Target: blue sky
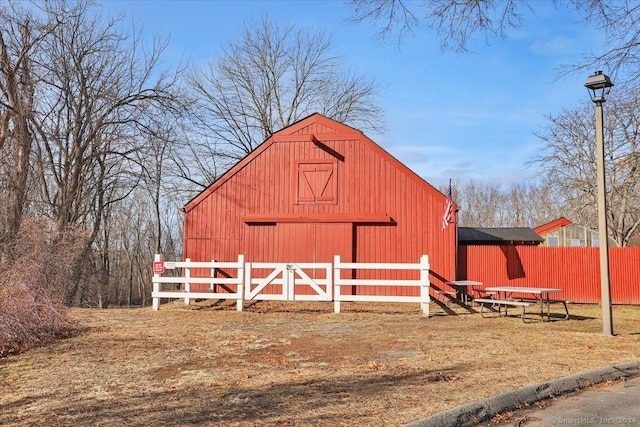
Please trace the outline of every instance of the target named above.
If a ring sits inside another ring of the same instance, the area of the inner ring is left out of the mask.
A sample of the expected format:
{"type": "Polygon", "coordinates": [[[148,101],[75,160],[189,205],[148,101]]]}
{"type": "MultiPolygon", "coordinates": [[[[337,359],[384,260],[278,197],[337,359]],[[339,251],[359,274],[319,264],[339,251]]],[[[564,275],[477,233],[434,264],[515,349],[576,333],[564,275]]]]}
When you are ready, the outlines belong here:
{"type": "Polygon", "coordinates": [[[493,40],[487,45],[483,36],[471,42],[472,53],[443,52],[433,32],[423,29],[405,36],[399,46],[396,38],[381,42],[373,37],[378,28],[371,23],[351,23],[352,8],[342,1],[107,1],[100,4],[104,15],[124,14],[126,21],[141,26],[148,37],[160,34],[170,37],[164,64],[197,64],[216,57],[226,42],[238,39],[245,21],[267,15],[278,22],[323,30],[332,37],[336,53],[343,57],[344,66],[365,72],[382,86],[380,104],[385,109],[386,132],[382,134],[365,133],[433,185],[442,186],[451,178],[458,183],[470,179],[507,183],[530,179],[535,171],[525,167],[526,162],[541,146],[533,132],[542,130],[547,123],[546,116],[571,108],[589,99],[583,84],[591,72],[557,78],[559,65],[577,61],[583,53],[596,49],[604,42],[594,29],[584,27],[577,14],[561,3],[558,10],[545,0],[534,3],[536,14],[527,14],[522,29],[510,31],[507,41],[493,40]]]}

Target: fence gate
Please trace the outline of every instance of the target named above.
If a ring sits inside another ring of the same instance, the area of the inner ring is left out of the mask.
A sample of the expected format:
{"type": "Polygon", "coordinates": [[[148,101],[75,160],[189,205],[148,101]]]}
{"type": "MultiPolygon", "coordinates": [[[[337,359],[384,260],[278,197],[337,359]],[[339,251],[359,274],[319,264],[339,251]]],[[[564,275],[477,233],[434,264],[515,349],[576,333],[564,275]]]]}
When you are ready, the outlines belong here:
{"type": "Polygon", "coordinates": [[[245,288],[245,299],[249,300],[318,301],[332,301],[332,263],[246,263],[245,288]]]}

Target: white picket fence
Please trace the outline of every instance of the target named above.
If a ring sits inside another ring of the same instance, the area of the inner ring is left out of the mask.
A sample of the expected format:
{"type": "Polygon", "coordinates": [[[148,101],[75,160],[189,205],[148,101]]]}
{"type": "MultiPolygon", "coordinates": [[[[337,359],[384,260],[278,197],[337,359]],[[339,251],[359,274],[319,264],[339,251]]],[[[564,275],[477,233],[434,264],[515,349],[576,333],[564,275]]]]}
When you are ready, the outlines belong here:
{"type": "Polygon", "coordinates": [[[238,255],[238,262],[193,262],[188,259],[182,262],[164,262],[161,255],[156,255],[154,264],[153,289],[153,310],[159,310],[161,298],[184,299],[186,305],[193,299],[235,299],[237,310],[242,312],[244,300],[323,301],[334,301],[334,312],[339,313],[341,308],[341,302],[396,302],[419,303],[424,315],[429,316],[429,263],[427,255],[423,255],[418,263],[343,263],[337,254],[332,263],[246,263],[243,255],[238,255]],[[350,278],[356,270],[413,270],[418,271],[419,280],[398,279],[361,279],[343,278],[343,272],[347,271],[350,278]],[[379,295],[361,293],[368,287],[417,287],[417,296],[379,295]],[[218,269],[236,270],[235,277],[215,277],[218,269]],[[210,273],[208,277],[193,277],[191,269],[209,269],[210,273]],[[343,287],[358,286],[360,291],[357,295],[343,293],[343,287]],[[163,276],[165,270],[179,270],[180,276],[163,276]],[[201,289],[192,291],[193,284],[209,286],[205,292],[201,289]],[[303,286],[313,294],[295,292],[298,286],[303,286]],[[267,289],[280,289],[275,293],[267,293],[267,289]],[[310,271],[323,271],[323,274],[309,274],[310,271]],[[164,289],[164,285],[173,285],[174,289],[164,289]],[[225,292],[217,292],[220,286],[225,287],[225,292]]]}

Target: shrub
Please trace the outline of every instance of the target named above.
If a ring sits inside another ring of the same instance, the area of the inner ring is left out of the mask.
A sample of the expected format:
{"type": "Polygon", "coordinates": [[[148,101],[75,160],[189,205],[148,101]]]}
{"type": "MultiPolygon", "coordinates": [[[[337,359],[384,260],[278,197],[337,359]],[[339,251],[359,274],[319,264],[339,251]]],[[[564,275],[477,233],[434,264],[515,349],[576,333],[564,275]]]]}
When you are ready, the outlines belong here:
{"type": "Polygon", "coordinates": [[[84,233],[73,230],[67,230],[62,233],[55,232],[52,224],[48,221],[40,219],[32,219],[22,224],[20,234],[12,244],[10,256],[4,256],[0,268],[0,357],[18,353],[27,349],[47,344],[58,338],[69,336],[75,330],[67,317],[67,310],[63,303],[69,285],[74,276],[74,270],[83,248],[84,233]]]}

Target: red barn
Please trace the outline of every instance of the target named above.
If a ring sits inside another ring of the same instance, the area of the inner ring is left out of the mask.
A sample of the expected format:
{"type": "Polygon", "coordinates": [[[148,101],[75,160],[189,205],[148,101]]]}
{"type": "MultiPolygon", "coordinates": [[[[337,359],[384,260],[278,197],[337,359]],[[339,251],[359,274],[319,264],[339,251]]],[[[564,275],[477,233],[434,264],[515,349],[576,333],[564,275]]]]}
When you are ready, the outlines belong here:
{"type": "Polygon", "coordinates": [[[443,230],[442,223],[446,197],[375,143],[360,131],[316,113],[276,133],[185,205],[184,257],[194,261],[233,260],[243,253],[247,262],[332,262],[335,254],[347,262],[418,262],[422,254],[429,255],[431,282],[439,288],[446,280],[455,280],[455,224],[443,230]]]}

